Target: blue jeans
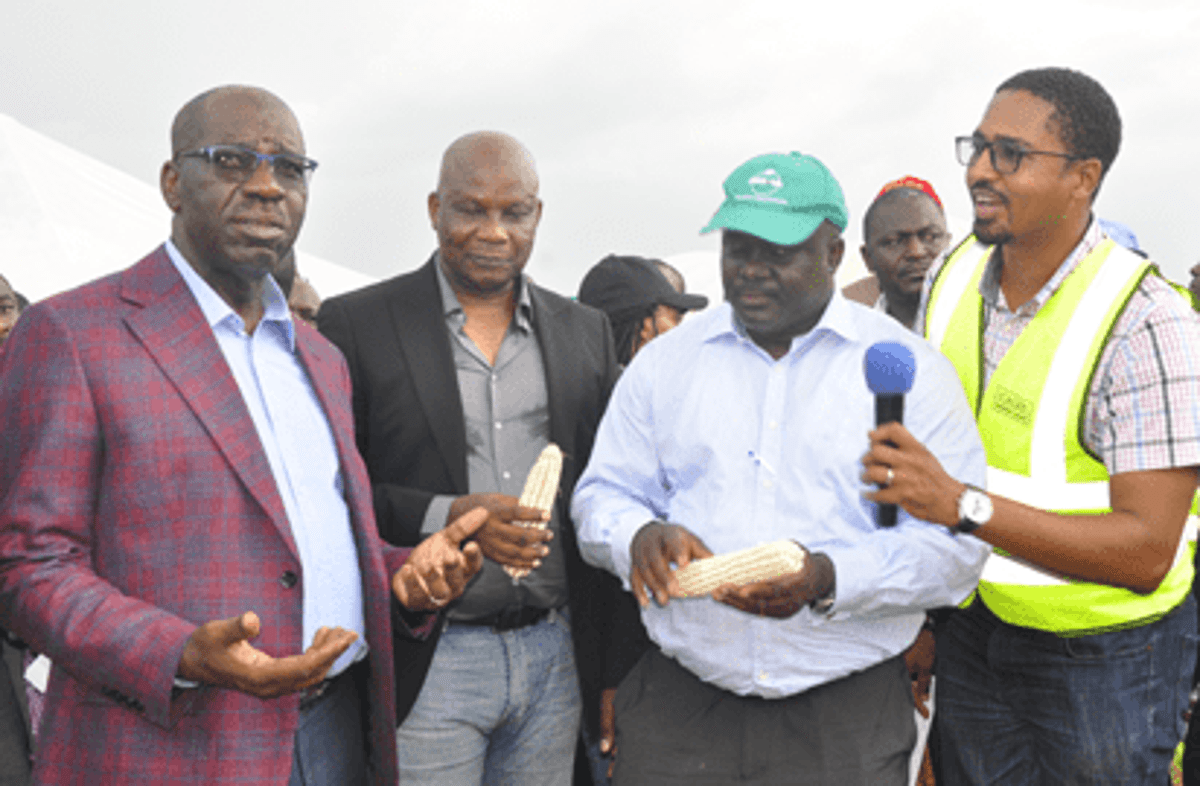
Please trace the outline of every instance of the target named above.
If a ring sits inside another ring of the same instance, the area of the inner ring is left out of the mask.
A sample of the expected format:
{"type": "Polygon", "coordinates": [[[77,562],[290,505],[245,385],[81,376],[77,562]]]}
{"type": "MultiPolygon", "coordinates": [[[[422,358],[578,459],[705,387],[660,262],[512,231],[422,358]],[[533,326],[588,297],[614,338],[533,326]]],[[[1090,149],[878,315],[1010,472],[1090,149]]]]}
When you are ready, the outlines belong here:
{"type": "Polygon", "coordinates": [[[363,734],[360,686],[354,674],[346,673],[331,691],[300,712],[299,724],[295,734],[293,766],[287,786],[337,786],[367,782],[366,749],[363,734]]]}
{"type": "Polygon", "coordinates": [[[1041,786],[1045,784],[1097,784],[1163,786],[1167,781],[1170,758],[1184,728],[1180,713],[1186,702],[1197,649],[1196,601],[1190,596],[1162,619],[1134,629],[1070,638],[1010,625],[999,620],[980,600],[953,617],[938,635],[938,708],[944,774],[939,786],[990,784],[1041,786]]]}
{"type": "Polygon", "coordinates": [[[402,783],[436,786],[476,786],[480,784],[512,784],[516,786],[560,786],[570,784],[581,717],[581,703],[568,619],[560,612],[551,612],[544,620],[524,628],[497,633],[486,627],[450,624],[442,634],[418,700],[396,734],[402,783]]]}

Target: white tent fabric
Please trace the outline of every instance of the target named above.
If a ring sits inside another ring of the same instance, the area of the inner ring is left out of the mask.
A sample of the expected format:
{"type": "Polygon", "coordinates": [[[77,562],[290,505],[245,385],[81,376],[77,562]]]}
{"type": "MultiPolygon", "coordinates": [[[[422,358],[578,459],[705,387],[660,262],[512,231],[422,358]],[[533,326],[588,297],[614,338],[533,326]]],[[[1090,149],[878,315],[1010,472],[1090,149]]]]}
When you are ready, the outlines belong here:
{"type": "MultiPolygon", "coordinates": [[[[16,290],[35,301],[129,266],[161,243],[169,233],[170,213],[156,188],[28,128],[0,113],[0,270],[16,290]]],[[[300,274],[309,279],[323,298],[371,284],[377,279],[297,250],[297,266],[300,274]]]]}

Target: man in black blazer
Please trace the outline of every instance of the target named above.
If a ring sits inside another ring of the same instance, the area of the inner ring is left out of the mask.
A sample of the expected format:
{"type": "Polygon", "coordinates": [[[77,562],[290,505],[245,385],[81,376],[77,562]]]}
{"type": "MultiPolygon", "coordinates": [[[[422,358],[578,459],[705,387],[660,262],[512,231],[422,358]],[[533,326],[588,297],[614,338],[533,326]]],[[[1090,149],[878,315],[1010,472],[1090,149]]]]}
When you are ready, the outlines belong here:
{"type": "Polygon", "coordinates": [[[411,546],[466,508],[482,505],[492,514],[477,535],[486,565],[428,643],[396,642],[398,734],[402,782],[441,784],[504,782],[560,784],[570,780],[582,705],[589,727],[596,721],[610,594],[600,589],[604,576],[581,561],[568,509],[569,495],[588,460],[596,429],[618,372],[611,332],[603,314],[534,285],[524,274],[542,208],[532,157],[514,138],[488,131],[464,136],[446,150],[436,191],[429,195],[429,213],[440,247],[421,269],[325,302],[318,317],[320,330],[345,352],[351,372],[358,444],[372,477],[378,526],[385,541],[411,546]],[[541,514],[516,506],[525,478],[540,450],[551,441],[565,453],[560,494],[544,531],[515,525],[541,514]],[[518,582],[503,571],[502,566],[533,571],[518,582]]]}

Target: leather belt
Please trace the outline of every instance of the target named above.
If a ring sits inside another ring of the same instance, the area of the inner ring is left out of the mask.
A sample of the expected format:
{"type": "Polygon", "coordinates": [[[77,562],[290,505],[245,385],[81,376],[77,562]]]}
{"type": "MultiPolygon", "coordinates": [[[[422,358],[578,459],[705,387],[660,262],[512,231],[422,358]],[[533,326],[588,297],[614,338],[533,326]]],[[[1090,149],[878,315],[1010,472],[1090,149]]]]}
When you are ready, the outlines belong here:
{"type": "Polygon", "coordinates": [[[482,618],[470,620],[464,620],[450,619],[451,623],[461,625],[487,627],[491,628],[494,632],[503,632],[523,628],[539,622],[548,616],[552,609],[526,606],[506,608],[496,613],[482,618]]]}

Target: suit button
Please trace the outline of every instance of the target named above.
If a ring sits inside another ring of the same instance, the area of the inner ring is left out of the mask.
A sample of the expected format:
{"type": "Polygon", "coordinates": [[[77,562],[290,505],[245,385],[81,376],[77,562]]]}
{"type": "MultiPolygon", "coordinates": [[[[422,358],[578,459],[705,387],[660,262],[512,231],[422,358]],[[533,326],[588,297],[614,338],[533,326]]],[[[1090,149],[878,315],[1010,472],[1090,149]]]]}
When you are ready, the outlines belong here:
{"type": "Polygon", "coordinates": [[[290,570],[285,570],[282,574],[279,579],[281,586],[288,590],[292,588],[298,583],[298,577],[296,573],[290,570]]]}

